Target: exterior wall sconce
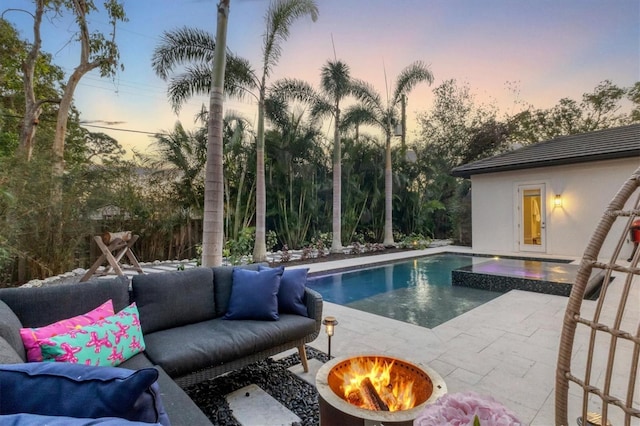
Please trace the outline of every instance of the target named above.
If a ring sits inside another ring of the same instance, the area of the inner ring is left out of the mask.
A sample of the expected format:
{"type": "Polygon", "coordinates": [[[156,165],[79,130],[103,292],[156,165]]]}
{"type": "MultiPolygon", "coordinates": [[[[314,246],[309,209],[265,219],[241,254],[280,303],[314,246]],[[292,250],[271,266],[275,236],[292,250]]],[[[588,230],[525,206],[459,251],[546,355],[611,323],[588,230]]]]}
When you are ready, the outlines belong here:
{"type": "Polygon", "coordinates": [[[331,337],[333,336],[334,332],[334,328],[338,323],[338,322],[335,317],[331,316],[327,316],[322,322],[323,325],[325,325],[325,330],[328,337],[328,358],[331,359],[331,337]]]}
{"type": "Polygon", "coordinates": [[[560,208],[563,206],[563,202],[562,197],[560,194],[556,194],[554,200],[554,207],[560,208]]]}

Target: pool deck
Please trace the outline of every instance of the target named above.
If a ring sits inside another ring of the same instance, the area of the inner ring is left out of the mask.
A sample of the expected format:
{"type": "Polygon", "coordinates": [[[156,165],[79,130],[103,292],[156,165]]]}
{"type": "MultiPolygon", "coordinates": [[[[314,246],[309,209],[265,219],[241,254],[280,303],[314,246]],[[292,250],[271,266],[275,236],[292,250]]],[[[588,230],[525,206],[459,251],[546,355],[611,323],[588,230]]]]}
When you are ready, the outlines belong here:
{"type": "MultiPolygon", "coordinates": [[[[323,314],[335,316],[339,322],[332,340],[332,356],[342,356],[369,353],[377,353],[394,356],[431,367],[443,377],[450,393],[468,391],[492,396],[516,413],[524,424],[547,426],[554,424],[554,397],[555,373],[559,343],[567,297],[513,290],[445,323],[430,329],[325,302],[323,314]]],[[[444,252],[473,253],[469,248],[449,246],[438,248],[312,264],[298,267],[309,267],[311,273],[353,268],[367,265],[444,252]]],[[[310,346],[326,352],[328,341],[323,329],[320,335],[310,346]]],[[[577,350],[574,356],[579,358],[587,336],[577,335],[576,340],[577,350]]],[[[620,279],[613,281],[608,290],[610,295],[620,292],[620,279]]],[[[640,308],[625,319],[636,325],[640,318],[640,308]]],[[[584,300],[583,312],[594,310],[596,301],[584,300]]],[[[634,285],[631,297],[640,300],[640,285],[634,285]]],[[[581,397],[570,394],[574,406],[578,405],[581,397]]],[[[568,416],[574,419],[578,416],[577,412],[568,416]]]]}

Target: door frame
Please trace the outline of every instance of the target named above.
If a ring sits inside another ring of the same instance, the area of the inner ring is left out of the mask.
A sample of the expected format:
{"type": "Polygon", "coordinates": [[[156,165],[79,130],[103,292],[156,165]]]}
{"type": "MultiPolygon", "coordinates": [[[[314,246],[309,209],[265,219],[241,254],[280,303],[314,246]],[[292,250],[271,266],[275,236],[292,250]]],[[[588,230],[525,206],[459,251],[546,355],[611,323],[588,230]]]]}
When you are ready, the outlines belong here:
{"type": "Polygon", "coordinates": [[[514,183],[514,204],[513,208],[514,214],[514,242],[515,250],[519,252],[531,252],[546,253],[547,249],[547,209],[548,211],[546,188],[548,187],[548,183],[544,181],[536,181],[532,182],[518,182],[514,183]],[[529,244],[524,244],[524,227],[522,223],[523,218],[522,213],[523,195],[525,190],[532,190],[538,189],[540,192],[540,206],[541,226],[540,237],[541,241],[539,245],[529,244]]]}

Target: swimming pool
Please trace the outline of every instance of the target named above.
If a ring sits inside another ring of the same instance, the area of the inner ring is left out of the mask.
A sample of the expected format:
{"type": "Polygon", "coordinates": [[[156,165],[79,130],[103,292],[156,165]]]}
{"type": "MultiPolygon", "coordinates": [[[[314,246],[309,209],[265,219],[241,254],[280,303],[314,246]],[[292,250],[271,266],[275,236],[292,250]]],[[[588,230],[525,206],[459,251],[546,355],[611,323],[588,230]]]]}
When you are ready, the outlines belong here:
{"type": "Polygon", "coordinates": [[[456,254],[440,254],[382,266],[346,272],[309,279],[308,286],[321,294],[326,301],[429,328],[435,327],[484,303],[497,297],[501,294],[490,291],[451,285],[451,270],[485,261],[488,259],[456,254]]]}

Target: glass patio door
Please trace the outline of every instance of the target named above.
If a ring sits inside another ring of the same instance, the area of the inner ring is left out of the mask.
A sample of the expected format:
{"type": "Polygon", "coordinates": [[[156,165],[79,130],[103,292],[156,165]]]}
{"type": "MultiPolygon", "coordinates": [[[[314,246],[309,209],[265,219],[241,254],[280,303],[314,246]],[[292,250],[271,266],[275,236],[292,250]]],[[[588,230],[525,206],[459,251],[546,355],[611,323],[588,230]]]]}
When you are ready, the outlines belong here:
{"type": "Polygon", "coordinates": [[[519,201],[518,209],[519,223],[519,245],[520,251],[546,252],[546,227],[545,222],[546,218],[545,187],[544,183],[536,185],[521,185],[518,187],[519,201]]]}

